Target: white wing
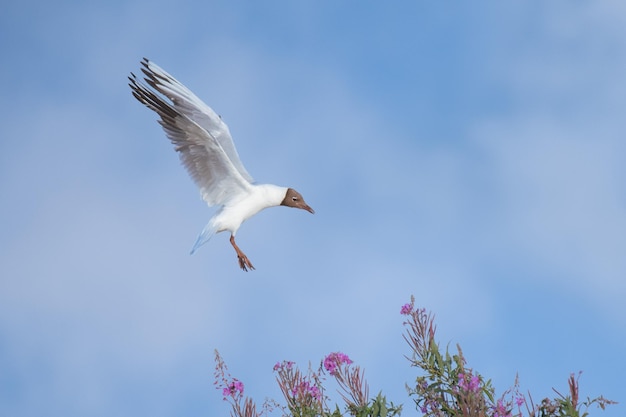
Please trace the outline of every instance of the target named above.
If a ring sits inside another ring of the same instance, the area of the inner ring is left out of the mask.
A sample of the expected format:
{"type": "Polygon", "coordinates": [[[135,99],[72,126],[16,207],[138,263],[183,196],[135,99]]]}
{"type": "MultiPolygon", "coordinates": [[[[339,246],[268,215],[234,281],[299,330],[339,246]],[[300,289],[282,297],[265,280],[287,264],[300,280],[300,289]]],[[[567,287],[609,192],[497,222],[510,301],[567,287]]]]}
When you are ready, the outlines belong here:
{"type": "MultiPolygon", "coordinates": [[[[249,179],[243,176],[231,159],[220,142],[213,134],[178,108],[163,100],[160,96],[138,80],[135,75],[131,73],[130,84],[133,94],[138,100],[157,113],[160,117],[159,122],[162,126],[167,136],[175,146],[182,162],[191,177],[200,189],[202,197],[209,206],[222,205],[231,199],[249,191],[251,185],[249,179]]],[[[226,134],[230,138],[227,128],[218,131],[226,134]]],[[[150,83],[154,80],[145,80],[150,83]]]]}
{"type": "Polygon", "coordinates": [[[145,58],[141,61],[143,66],[142,71],[146,76],[146,82],[151,86],[162,94],[166,96],[173,102],[175,109],[195,122],[213,136],[220,144],[235,167],[245,179],[253,183],[253,179],[247,171],[240,160],[238,153],[234,144],[227,125],[222,120],[214,111],[185,86],[157,65],[145,58]]]}

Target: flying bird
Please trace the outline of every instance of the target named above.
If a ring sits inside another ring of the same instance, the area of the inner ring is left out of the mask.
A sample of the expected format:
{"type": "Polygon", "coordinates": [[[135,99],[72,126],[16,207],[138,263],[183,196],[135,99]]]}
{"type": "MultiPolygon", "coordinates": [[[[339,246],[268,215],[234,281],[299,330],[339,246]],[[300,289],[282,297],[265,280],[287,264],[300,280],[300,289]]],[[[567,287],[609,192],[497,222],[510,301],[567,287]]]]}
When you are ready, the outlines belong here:
{"type": "Polygon", "coordinates": [[[132,71],[129,78],[133,96],[139,101],[158,114],[160,118],[159,123],[172,143],[188,173],[200,190],[201,196],[209,207],[216,206],[220,207],[199,235],[191,251],[192,254],[215,234],[224,231],[230,231],[230,242],[236,252],[239,265],[242,270],[255,269],[249,259],[236,244],[235,235],[243,222],[267,207],[282,206],[298,208],[314,213],[313,209],[305,202],[301,194],[291,188],[268,184],[257,184],[242,164],[227,126],[215,112],[186,87],[154,63],[145,58],[141,61],[144,83],[132,71]]]}

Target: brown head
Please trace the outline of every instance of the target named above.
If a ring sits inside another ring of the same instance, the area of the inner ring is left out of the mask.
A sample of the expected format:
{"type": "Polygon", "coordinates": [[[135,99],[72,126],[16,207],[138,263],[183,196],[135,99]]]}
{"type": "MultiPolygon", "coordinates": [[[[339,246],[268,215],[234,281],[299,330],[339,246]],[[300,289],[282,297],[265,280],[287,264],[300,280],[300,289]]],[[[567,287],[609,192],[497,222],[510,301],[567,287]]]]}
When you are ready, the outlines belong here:
{"type": "Polygon", "coordinates": [[[301,194],[291,188],[288,188],[285,197],[281,203],[281,205],[291,207],[302,209],[314,214],[314,210],[305,202],[301,194]]]}

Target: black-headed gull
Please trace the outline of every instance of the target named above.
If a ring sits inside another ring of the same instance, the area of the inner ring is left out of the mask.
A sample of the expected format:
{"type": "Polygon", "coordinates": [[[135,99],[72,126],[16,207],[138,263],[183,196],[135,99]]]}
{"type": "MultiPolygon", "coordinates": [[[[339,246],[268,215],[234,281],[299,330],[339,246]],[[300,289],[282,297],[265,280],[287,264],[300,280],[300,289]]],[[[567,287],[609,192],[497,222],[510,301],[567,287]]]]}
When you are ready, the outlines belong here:
{"type": "Polygon", "coordinates": [[[236,244],[235,237],[237,231],[243,222],[265,208],[282,205],[302,209],[314,214],[314,211],[295,189],[268,184],[256,184],[241,162],[227,126],[215,112],[181,83],[154,63],[144,57],[141,70],[145,75],[145,85],[132,72],[129,78],[134,97],[160,116],[159,122],[178,153],[183,165],[200,190],[203,200],[210,206],[221,206],[199,235],[191,251],[192,254],[215,234],[224,231],[231,231],[230,241],[237,254],[239,265],[244,271],[255,268],[247,257],[236,244]],[[167,97],[170,102],[164,100],[162,96],[167,97]]]}

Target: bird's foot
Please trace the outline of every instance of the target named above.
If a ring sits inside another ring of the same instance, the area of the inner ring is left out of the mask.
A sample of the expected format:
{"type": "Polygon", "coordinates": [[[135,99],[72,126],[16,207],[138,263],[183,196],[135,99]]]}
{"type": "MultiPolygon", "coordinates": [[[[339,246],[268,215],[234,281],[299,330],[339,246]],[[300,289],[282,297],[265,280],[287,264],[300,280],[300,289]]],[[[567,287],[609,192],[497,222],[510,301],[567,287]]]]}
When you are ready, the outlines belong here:
{"type": "Polygon", "coordinates": [[[237,255],[240,268],[243,270],[247,272],[249,267],[252,270],[256,269],[255,268],[245,254],[242,253],[237,255]]]}
{"type": "Polygon", "coordinates": [[[241,269],[247,272],[249,267],[252,271],[253,270],[255,269],[248,258],[247,257],[240,249],[236,244],[235,241],[235,237],[231,234],[230,241],[237,254],[239,265],[241,269]]]}

